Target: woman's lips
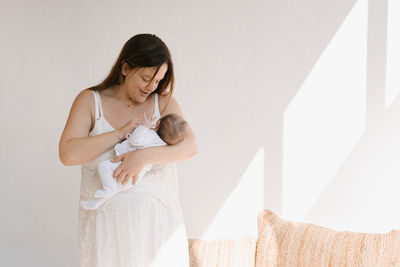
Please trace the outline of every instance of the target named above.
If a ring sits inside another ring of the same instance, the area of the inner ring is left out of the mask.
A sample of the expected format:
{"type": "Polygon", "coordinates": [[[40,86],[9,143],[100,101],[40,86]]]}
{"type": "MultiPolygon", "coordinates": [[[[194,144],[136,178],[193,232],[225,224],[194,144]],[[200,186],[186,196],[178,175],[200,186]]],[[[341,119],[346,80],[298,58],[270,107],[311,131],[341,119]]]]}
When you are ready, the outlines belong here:
{"type": "Polygon", "coordinates": [[[140,90],[140,92],[144,95],[148,95],[150,93],[143,92],[145,91],[140,90]]]}

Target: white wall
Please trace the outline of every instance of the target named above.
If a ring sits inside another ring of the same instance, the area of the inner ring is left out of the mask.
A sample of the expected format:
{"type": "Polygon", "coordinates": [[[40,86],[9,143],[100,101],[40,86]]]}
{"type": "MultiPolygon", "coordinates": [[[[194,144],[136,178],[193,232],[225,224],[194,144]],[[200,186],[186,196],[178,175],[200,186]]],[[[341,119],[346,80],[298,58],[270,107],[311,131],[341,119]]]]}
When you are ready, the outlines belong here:
{"type": "Polygon", "coordinates": [[[399,30],[399,24],[387,9],[387,0],[368,0],[200,1],[40,1],[2,1],[0,11],[1,96],[0,101],[1,142],[0,159],[3,185],[0,189],[0,257],[7,266],[78,266],[77,217],[80,177],[80,167],[65,167],[58,160],[58,142],[73,100],[79,91],[100,82],[108,72],[125,41],[135,34],[144,32],[155,33],[164,40],[171,50],[176,70],[176,97],[198,137],[200,151],[196,157],[178,164],[180,179],[180,196],[189,237],[207,239],[256,235],[256,215],[265,207],[288,219],[306,221],[338,229],[381,232],[400,227],[400,211],[397,207],[400,170],[400,106],[395,75],[388,77],[400,60],[392,44],[398,41],[393,33],[399,30]],[[390,80],[391,89],[386,87],[386,80],[390,80]]]}

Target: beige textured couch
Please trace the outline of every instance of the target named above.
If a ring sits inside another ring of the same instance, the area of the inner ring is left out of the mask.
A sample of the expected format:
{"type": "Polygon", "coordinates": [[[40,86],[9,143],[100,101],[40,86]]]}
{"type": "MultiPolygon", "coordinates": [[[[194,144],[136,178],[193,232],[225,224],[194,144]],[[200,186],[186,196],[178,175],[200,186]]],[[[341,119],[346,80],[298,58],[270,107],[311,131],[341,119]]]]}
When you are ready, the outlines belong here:
{"type": "Polygon", "coordinates": [[[208,241],[197,239],[189,239],[189,247],[191,267],[226,267],[246,267],[250,266],[263,267],[322,267],[327,266],[334,267],[338,266],[355,267],[400,267],[400,230],[393,230],[387,233],[359,233],[346,231],[342,232],[312,224],[290,222],[280,218],[270,210],[264,210],[258,216],[258,237],[227,239],[208,241]]]}

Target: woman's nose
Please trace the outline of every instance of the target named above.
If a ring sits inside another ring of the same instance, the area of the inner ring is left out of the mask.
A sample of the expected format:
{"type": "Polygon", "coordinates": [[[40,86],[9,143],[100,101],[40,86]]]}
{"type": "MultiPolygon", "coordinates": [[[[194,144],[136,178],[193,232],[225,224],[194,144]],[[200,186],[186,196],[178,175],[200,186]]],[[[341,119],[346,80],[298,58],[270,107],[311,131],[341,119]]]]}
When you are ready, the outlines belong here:
{"type": "Polygon", "coordinates": [[[150,85],[149,87],[151,90],[152,91],[153,91],[157,88],[158,84],[158,82],[157,84],[154,80],[150,85]]]}

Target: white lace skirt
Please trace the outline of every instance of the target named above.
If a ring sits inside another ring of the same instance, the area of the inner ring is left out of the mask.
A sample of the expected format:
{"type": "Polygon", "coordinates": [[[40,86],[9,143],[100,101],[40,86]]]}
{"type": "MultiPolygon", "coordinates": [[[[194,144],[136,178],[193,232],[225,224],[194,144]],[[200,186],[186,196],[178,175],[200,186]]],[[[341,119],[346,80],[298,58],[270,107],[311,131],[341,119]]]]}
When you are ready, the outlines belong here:
{"type": "Polygon", "coordinates": [[[188,243],[186,231],[178,197],[171,202],[171,206],[165,206],[163,202],[146,192],[121,192],[110,199],[96,210],[90,211],[79,207],[79,220],[78,229],[81,267],[129,267],[166,266],[189,267],[188,243]]]}

